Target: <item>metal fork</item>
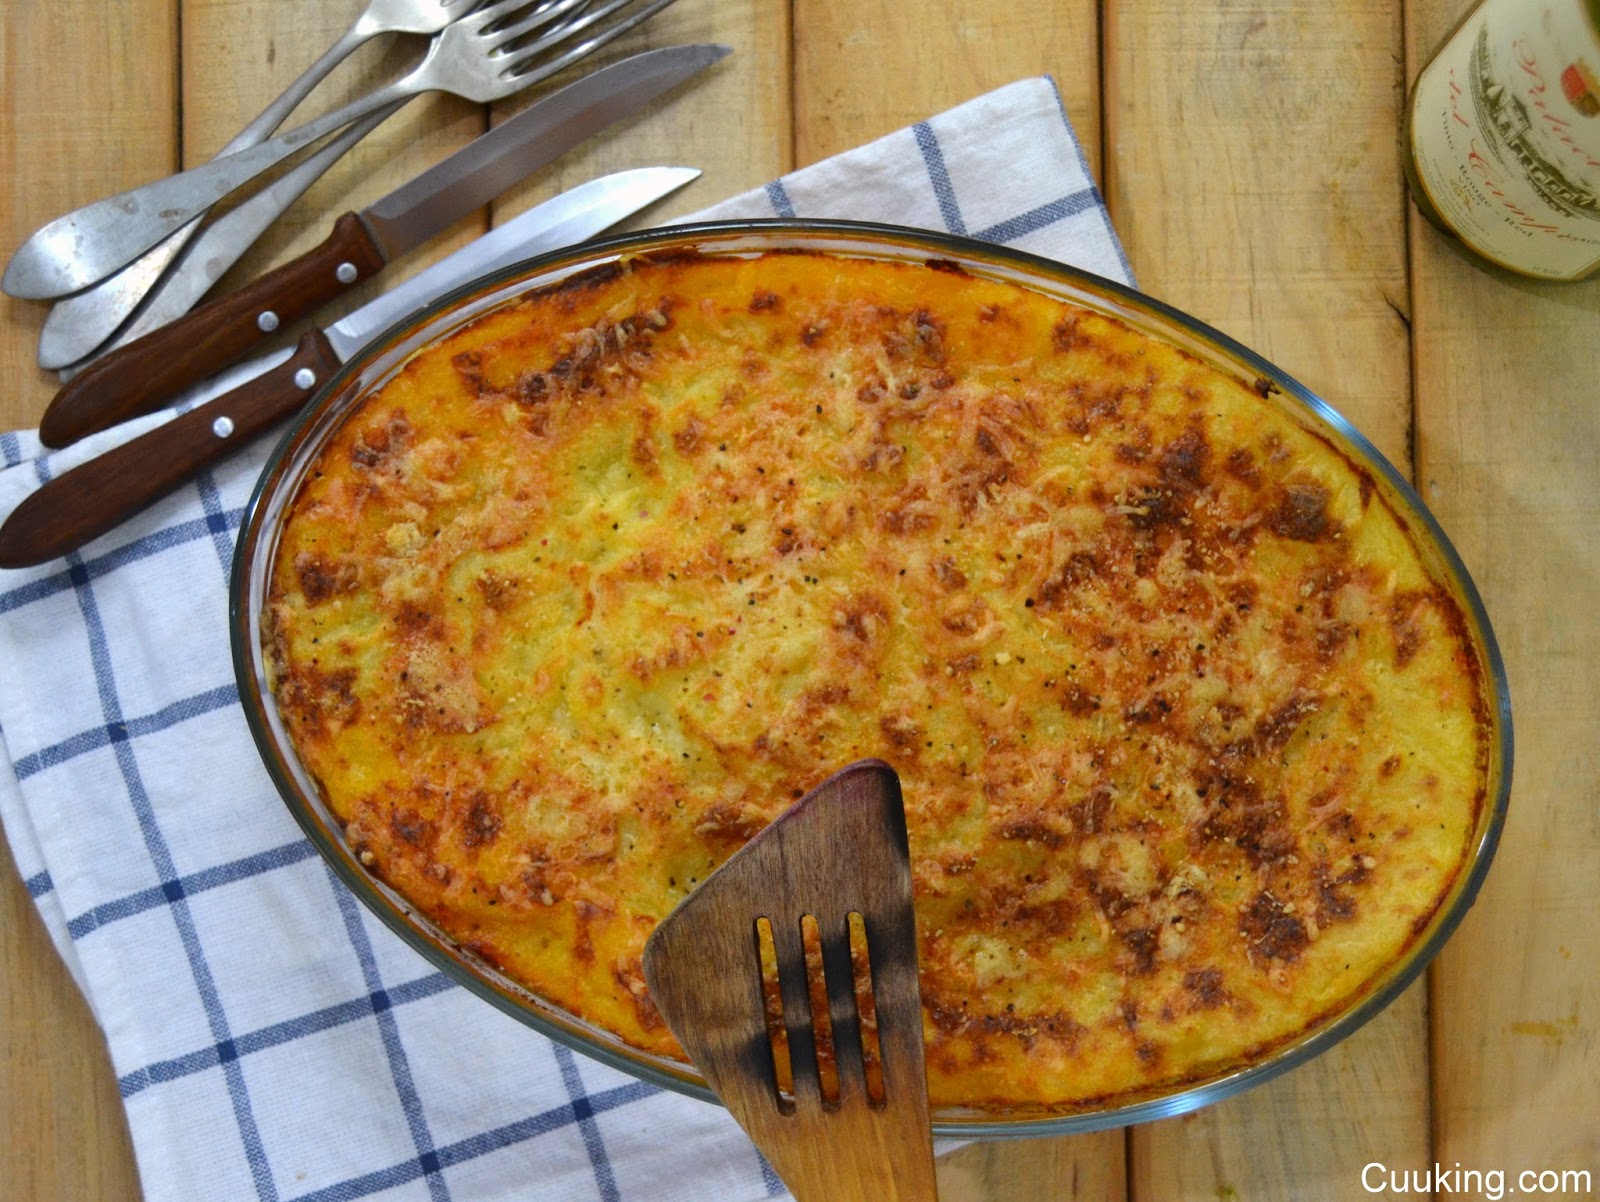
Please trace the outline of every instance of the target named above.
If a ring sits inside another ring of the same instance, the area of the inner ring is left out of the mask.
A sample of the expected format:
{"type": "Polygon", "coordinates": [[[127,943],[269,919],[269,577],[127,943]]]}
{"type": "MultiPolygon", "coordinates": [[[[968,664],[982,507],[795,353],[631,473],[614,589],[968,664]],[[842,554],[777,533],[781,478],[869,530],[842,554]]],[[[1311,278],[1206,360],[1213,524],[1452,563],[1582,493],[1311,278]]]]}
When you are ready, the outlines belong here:
{"type": "Polygon", "coordinates": [[[44,299],[75,291],[101,279],[263,171],[330,132],[389,105],[428,91],[447,91],[482,104],[501,99],[546,78],[667,7],[674,0],[651,0],[609,24],[601,25],[633,0],[609,0],[579,19],[561,24],[547,38],[534,36],[585,0],[496,0],[447,27],[434,39],[424,60],[404,78],[286,134],[218,160],[75,211],[43,227],[28,239],[9,262],[0,288],[15,296],[44,299]],[[593,29],[585,40],[550,58],[543,57],[552,45],[593,29]]]}
{"type": "MultiPolygon", "coordinates": [[[[202,222],[197,216],[112,276],[86,290],[57,301],[45,319],[38,347],[38,362],[43,369],[58,368],[85,358],[117,329],[191,239],[202,222]]],[[[367,41],[387,33],[435,34],[468,12],[479,0],[370,0],[362,14],[289,87],[213,156],[215,160],[263,142],[336,66],[367,41]]]]}
{"type": "MultiPolygon", "coordinates": [[[[397,111],[403,101],[351,124],[279,178],[205,225],[191,247],[151,289],[132,317],[110,338],[58,373],[64,381],[103,355],[173,321],[190,310],[284,210],[371,129],[397,111]]],[[[559,45],[592,0],[584,0],[583,4],[562,14],[563,24],[546,32],[540,42],[546,49],[559,45]]]]}
{"type": "MultiPolygon", "coordinates": [[[[394,111],[395,105],[349,125],[289,171],[232,208],[206,222],[178,258],[152,285],[123,325],[57,373],[62,382],[72,379],[80,370],[114,350],[172,322],[189,311],[274,221],[339,159],[394,111]]],[[[123,271],[135,271],[142,259],[123,271]]],[[[58,302],[51,315],[64,303],[58,302]]]]}

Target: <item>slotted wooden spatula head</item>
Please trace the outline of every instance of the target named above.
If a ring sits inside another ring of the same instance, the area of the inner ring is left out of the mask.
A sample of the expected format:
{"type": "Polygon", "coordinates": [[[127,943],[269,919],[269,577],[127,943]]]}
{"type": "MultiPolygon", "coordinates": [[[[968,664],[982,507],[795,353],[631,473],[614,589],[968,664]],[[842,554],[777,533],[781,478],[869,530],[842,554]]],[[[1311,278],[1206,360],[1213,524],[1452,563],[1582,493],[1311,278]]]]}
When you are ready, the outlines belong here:
{"type": "Polygon", "coordinates": [[[649,992],[673,1035],[800,1202],[932,1202],[936,1197],[926,1091],[911,875],[901,790],[895,772],[882,761],[863,760],[838,772],[802,798],[707,879],[656,928],[643,953],[649,992]]]}

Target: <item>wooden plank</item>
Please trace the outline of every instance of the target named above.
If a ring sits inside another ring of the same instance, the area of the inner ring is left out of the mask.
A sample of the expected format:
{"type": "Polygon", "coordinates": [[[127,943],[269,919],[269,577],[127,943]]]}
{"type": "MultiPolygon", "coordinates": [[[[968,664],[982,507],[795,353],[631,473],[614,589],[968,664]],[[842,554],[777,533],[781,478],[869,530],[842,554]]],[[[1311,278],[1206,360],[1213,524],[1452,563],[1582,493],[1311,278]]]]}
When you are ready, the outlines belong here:
{"type": "MultiPolygon", "coordinates": [[[[1587,1187],[1565,1186],[1569,1197],[1592,1191],[1600,1166],[1596,1081],[1600,1081],[1600,970],[1593,950],[1600,919],[1600,824],[1596,818],[1596,782],[1600,780],[1600,712],[1595,705],[1594,651],[1600,632],[1600,408],[1594,404],[1594,382],[1600,375],[1600,281],[1540,285],[1479,267],[1418,216],[1411,228],[1419,478],[1425,498],[1455,541],[1482,592],[1508,665],[1519,746],[1509,820],[1494,864],[1476,906],[1434,966],[1434,1158],[1441,1166],[1503,1172],[1512,1186],[1522,1171],[1588,1171],[1587,1187]]],[[[1463,0],[1415,0],[1406,6],[1408,59],[1413,75],[1467,8],[1463,0]]]]}
{"type": "MultiPolygon", "coordinates": [[[[0,159],[5,201],[0,204],[0,242],[6,255],[36,228],[67,210],[166,173],[176,163],[176,0],[131,0],[114,8],[78,0],[55,3],[8,6],[0,31],[0,159]]],[[[102,1033],[54,950],[8,855],[0,855],[0,1147],[5,1148],[0,1195],[10,1198],[136,1198],[140,1191],[124,1114],[102,1033]]],[[[36,367],[37,340],[46,304],[0,298],[0,431],[34,424],[57,386],[55,378],[36,367]]]]}
{"type": "Polygon", "coordinates": [[[944,1202],[1119,1202],[1127,1196],[1124,1132],[1112,1131],[1104,1133],[1032,1139],[1018,1142],[987,1141],[968,1144],[938,1160],[939,1198],[944,1202]]]}
{"type": "MultiPolygon", "coordinates": [[[[175,165],[177,0],[129,0],[112,8],[87,0],[63,0],[59,3],[8,6],[0,28],[0,170],[4,192],[0,221],[6,258],[33,230],[69,210],[165,174],[175,165]]],[[[57,385],[36,363],[38,333],[48,308],[44,303],[2,297],[0,311],[0,430],[35,423],[57,385]]]]}
{"type": "MultiPolygon", "coordinates": [[[[675,165],[696,167],[704,173],[694,183],[619,228],[628,230],[668,222],[771,180],[790,168],[791,120],[789,87],[790,38],[787,14],[770,0],[727,0],[714,4],[678,3],[600,51],[591,62],[570,69],[551,83],[552,87],[576,77],[585,69],[655,47],[693,43],[722,43],[734,52],[639,114],[614,124],[601,136],[575,148],[507,194],[494,206],[495,217],[510,216],[555,193],[606,173],[638,166],[675,165]]],[[[520,96],[495,106],[497,119],[524,108],[526,101],[520,96]]]]}
{"type": "Polygon", "coordinates": [[[1409,391],[1406,266],[1400,169],[1395,150],[1400,112],[1400,66],[1388,50],[1398,36],[1399,0],[1351,7],[1292,0],[1242,6],[1192,5],[1180,0],[1115,0],[1107,6],[1107,200],[1143,289],[1230,333],[1306,383],[1356,423],[1404,471],[1406,467],[1409,391]]]}
{"type": "MultiPolygon", "coordinates": [[[[1335,7],[1293,0],[1246,6],[1192,6],[1176,0],[1118,0],[1106,13],[1106,167],[1108,203],[1142,287],[1233,335],[1287,369],[1349,416],[1404,470],[1408,454],[1409,381],[1403,212],[1394,143],[1398,126],[1399,65],[1388,52],[1398,31],[1398,4],[1335,7]]],[[[1361,1166],[1374,1158],[1408,1166],[1425,1162],[1429,1151],[1425,995],[1418,985],[1339,1049],[1277,1081],[1189,1116],[1136,1128],[1132,1138],[1132,1195],[1144,1199],[1251,1197],[1346,1198],[1358,1189],[1361,1166]]]]}
{"type": "Polygon", "coordinates": [[[955,0],[897,3],[890,0],[795,0],[795,163],[803,166],[928,117],[1002,85],[1035,75],[1052,74],[1091,165],[1101,161],[1098,5],[1084,0],[1020,0],[1004,4],[976,5],[955,0]]]}
{"type": "MultiPolygon", "coordinates": [[[[924,119],[1014,80],[1051,73],[1091,165],[1100,158],[1098,5],[1091,0],[1027,0],[978,7],[949,0],[910,5],[887,0],[794,0],[794,163],[801,167],[924,119]]],[[[959,1151],[941,1165],[941,1197],[950,1202],[1032,1202],[1063,1197],[1070,1182],[1074,1199],[1121,1201],[1125,1196],[1125,1140],[1121,1130],[1083,1135],[973,1146],[959,1151]]]]}
{"type": "Polygon", "coordinates": [[[0,1017],[0,1143],[5,1149],[5,1170],[0,1175],[0,1198],[23,1200],[54,1198],[137,1198],[139,1186],[123,1106],[102,1033],[49,938],[9,855],[0,851],[0,1017]]]}
{"type": "Polygon", "coordinates": [[[1141,1200],[1324,1199],[1335,1202],[1362,1196],[1360,1173],[1373,1160],[1409,1170],[1428,1164],[1428,1088],[1425,1059],[1426,1039],[1425,992],[1419,984],[1344,1044],[1274,1081],[1190,1115],[1133,1129],[1131,1198],[1141,1200]]]}
{"type": "MultiPolygon", "coordinates": [[[[204,162],[277,96],[344,32],[363,6],[346,0],[300,5],[261,4],[254,0],[186,0],[183,24],[183,160],[186,168],[204,162]]],[[[437,93],[418,96],[345,155],[272,226],[216,287],[222,293],[322,241],[338,213],[365,207],[487,129],[485,108],[453,96],[437,93]]],[[[373,39],[350,56],[284,123],[287,130],[365,94],[405,73],[421,58],[427,42],[421,36],[389,34],[373,39]]],[[[487,229],[487,213],[478,213],[387,267],[382,276],[352,289],[344,300],[316,314],[316,324],[325,324],[487,229]]],[[[291,342],[308,322],[284,330],[280,341],[291,342]]]]}

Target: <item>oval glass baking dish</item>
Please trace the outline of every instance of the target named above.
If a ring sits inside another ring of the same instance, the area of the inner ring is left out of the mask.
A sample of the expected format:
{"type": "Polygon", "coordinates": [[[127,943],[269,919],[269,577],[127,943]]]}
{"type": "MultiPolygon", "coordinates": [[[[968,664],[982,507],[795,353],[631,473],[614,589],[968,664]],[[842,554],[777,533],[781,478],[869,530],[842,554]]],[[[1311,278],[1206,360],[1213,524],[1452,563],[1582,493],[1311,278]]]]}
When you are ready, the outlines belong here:
{"type": "Polygon", "coordinates": [[[617,264],[644,257],[748,260],[773,251],[806,251],[846,258],[934,266],[944,275],[1004,283],[1073,304],[1161,342],[1251,389],[1261,402],[1334,447],[1366,476],[1419,546],[1427,574],[1455,601],[1479,677],[1487,759],[1476,816],[1463,859],[1435,908],[1417,926],[1402,952],[1341,1005],[1292,1037],[1257,1052],[1243,1066],[1062,1111],[1027,1106],[1006,1111],[936,1107],[934,1128],[939,1134],[996,1137],[1090,1130],[1183,1113],[1276,1075],[1318,1054],[1364,1024],[1415,979],[1458,924],[1486,875],[1505,814],[1509,794],[1512,743],[1509,697],[1503,666],[1481,599],[1448,540],[1407,483],[1352,425],[1304,387],[1238,343],[1175,310],[1119,285],[1049,261],[976,241],[892,227],[836,222],[741,222],[686,226],[609,238],[517,265],[446,297],[376,339],[324,387],[270,458],[241,528],[234,570],[230,625],[240,697],[266,766],[294,816],[321,854],[360,899],[417,951],[480,996],[549,1036],[655,1084],[709,1099],[709,1093],[690,1067],[668,1057],[642,1052],[527,989],[448,935],[370,870],[295,751],[274,691],[264,634],[272,572],[285,517],[321,454],[360,401],[390,381],[422,351],[507,305],[577,279],[602,278],[617,264]]]}

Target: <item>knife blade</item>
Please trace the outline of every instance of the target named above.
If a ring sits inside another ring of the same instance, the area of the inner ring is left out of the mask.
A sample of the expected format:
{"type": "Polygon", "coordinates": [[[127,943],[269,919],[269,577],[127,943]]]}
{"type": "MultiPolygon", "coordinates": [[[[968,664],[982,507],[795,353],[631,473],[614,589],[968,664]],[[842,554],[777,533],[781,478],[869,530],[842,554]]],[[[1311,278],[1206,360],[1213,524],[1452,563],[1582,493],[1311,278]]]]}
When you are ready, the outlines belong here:
{"type": "Polygon", "coordinates": [[[634,112],[731,52],[727,45],[697,44],[646,51],[594,72],[544,98],[365,209],[339,217],[326,241],[227,297],[221,298],[96,360],[68,381],[51,401],[40,422],[40,439],[48,447],[60,447],[138,414],[156,409],[183,390],[241,357],[289,323],[317,309],[606,126],[634,112]]]}
{"type": "Polygon", "coordinates": [[[701,173],[693,168],[653,167],[619,172],[579,186],[507,222],[328,327],[304,334],[289,358],[235,388],[48,481],[25,499],[0,526],[0,569],[32,566],[63,555],[104,533],[299,409],[311,394],[375,334],[422,305],[498,267],[585,240],[692,181],[701,173]]]}

